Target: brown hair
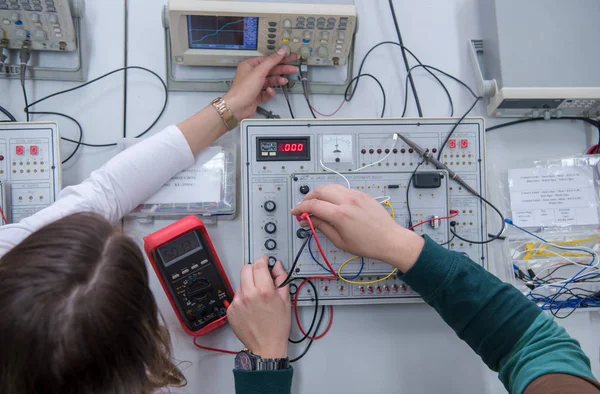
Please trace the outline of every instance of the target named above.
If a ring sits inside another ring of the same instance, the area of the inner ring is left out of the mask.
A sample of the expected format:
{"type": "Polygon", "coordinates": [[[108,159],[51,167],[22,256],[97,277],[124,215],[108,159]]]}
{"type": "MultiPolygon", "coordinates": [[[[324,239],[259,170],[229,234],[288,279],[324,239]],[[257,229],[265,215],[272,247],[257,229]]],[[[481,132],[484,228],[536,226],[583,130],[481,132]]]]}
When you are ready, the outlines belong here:
{"type": "Polygon", "coordinates": [[[185,385],[185,378],[171,360],[171,344],[168,331],[159,322],[157,306],[148,284],[148,274],[143,256],[135,242],[114,228],[102,217],[92,214],[76,214],[55,222],[37,231],[0,259],[0,393],[21,394],[43,393],[70,394],[147,394],[161,387],[185,385]]]}

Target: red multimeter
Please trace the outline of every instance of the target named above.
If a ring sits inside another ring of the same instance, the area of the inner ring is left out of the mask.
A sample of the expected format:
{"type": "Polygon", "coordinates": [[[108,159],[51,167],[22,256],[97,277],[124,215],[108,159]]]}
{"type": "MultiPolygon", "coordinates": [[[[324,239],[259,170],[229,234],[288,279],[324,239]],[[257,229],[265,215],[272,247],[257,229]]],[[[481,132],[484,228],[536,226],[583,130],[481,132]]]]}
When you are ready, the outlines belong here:
{"type": "Polygon", "coordinates": [[[234,293],[211,241],[203,222],[195,216],[189,216],[170,225],[144,238],[144,247],[159,280],[168,298],[186,333],[193,336],[204,335],[226,324],[226,312],[234,297],[234,293]]]}

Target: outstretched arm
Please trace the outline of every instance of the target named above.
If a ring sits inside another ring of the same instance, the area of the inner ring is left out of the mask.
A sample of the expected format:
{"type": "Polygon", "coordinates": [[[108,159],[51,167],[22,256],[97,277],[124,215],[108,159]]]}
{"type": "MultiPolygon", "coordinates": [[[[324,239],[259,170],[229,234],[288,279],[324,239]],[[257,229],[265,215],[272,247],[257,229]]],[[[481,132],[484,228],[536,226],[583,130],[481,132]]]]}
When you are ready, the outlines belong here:
{"type": "Polygon", "coordinates": [[[511,285],[504,283],[462,254],[447,250],[428,237],[423,238],[397,224],[380,204],[368,195],[336,185],[330,185],[315,190],[307,195],[305,201],[292,210],[292,215],[311,214],[314,225],[340,249],[361,256],[372,258],[389,263],[401,271],[400,278],[432,305],[445,321],[483,360],[493,370],[499,372],[499,378],[511,394],[537,394],[553,392],[559,393],[598,394],[600,386],[592,375],[589,361],[577,342],[538,308],[511,285]],[[548,386],[560,391],[547,391],[548,386]]]}
{"type": "MultiPolygon", "coordinates": [[[[94,212],[115,223],[132,210],[155,193],[160,187],[176,174],[194,163],[194,157],[226,132],[226,127],[217,111],[210,105],[177,126],[171,126],[159,133],[139,143],[116,156],[99,169],[93,172],[88,179],[78,185],[68,187],[61,191],[55,204],[23,220],[19,223],[0,227],[0,256],[31,234],[47,224],[74,213],[83,212],[94,212]]],[[[297,72],[297,67],[280,64],[295,58],[286,58],[284,53],[277,53],[267,57],[250,59],[240,64],[230,91],[223,98],[239,121],[254,114],[258,104],[274,96],[273,87],[287,83],[287,79],[279,75],[297,72]]]]}

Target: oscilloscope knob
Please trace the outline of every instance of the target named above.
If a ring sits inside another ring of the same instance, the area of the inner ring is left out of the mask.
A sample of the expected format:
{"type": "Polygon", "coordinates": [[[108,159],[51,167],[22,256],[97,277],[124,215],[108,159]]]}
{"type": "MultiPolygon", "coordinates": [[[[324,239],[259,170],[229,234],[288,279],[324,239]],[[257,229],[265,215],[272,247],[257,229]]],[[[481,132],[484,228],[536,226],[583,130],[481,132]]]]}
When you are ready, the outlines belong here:
{"type": "Polygon", "coordinates": [[[324,46],[320,46],[317,51],[318,56],[321,58],[327,58],[329,54],[328,48],[324,46]]]}

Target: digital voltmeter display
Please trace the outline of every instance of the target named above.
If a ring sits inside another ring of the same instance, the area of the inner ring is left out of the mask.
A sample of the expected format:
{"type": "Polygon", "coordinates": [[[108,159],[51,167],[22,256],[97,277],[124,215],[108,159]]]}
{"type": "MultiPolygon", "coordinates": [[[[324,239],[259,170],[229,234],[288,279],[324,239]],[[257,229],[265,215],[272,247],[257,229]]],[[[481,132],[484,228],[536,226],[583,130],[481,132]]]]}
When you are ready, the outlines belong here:
{"type": "Polygon", "coordinates": [[[234,295],[233,291],[202,221],[194,216],[189,216],[170,225],[144,238],[144,247],[156,274],[168,298],[185,331],[189,334],[194,336],[203,335],[226,324],[227,309],[232,301],[234,295]]]}
{"type": "Polygon", "coordinates": [[[310,137],[297,137],[291,138],[287,137],[277,138],[259,138],[257,140],[257,161],[310,161],[310,137]]]}
{"type": "Polygon", "coordinates": [[[203,249],[197,236],[195,233],[192,232],[172,241],[166,245],[157,249],[162,258],[164,267],[168,267],[175,263],[187,255],[203,249]]]}

